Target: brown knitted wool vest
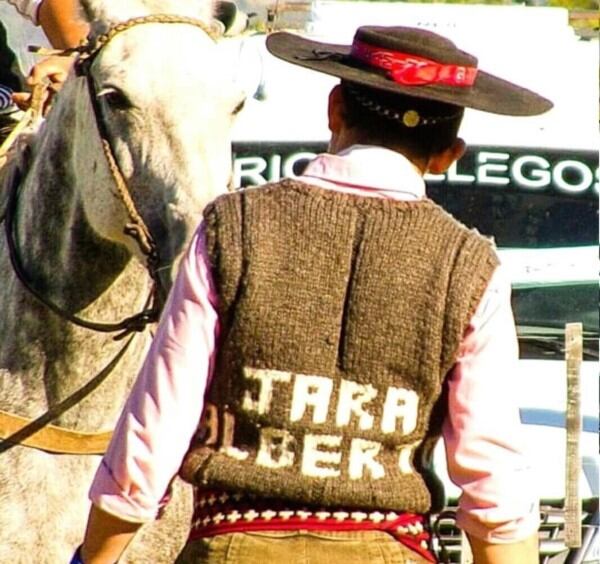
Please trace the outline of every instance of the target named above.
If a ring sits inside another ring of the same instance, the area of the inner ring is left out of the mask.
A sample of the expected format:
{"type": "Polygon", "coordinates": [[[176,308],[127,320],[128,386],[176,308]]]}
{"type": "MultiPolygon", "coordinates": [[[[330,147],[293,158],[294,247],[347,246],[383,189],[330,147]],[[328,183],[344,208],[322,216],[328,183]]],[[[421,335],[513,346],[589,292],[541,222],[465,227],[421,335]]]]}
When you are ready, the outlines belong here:
{"type": "Polygon", "coordinates": [[[405,202],[355,196],[309,186],[286,179],[280,183],[245,190],[218,198],[205,212],[207,246],[220,303],[221,336],[214,377],[208,395],[203,438],[191,448],[182,467],[182,477],[205,487],[220,488],[313,505],[427,512],[431,507],[434,482],[429,474],[431,447],[440,432],[442,384],[454,361],[466,327],[498,262],[491,242],[464,227],[431,201],[405,202]]]}

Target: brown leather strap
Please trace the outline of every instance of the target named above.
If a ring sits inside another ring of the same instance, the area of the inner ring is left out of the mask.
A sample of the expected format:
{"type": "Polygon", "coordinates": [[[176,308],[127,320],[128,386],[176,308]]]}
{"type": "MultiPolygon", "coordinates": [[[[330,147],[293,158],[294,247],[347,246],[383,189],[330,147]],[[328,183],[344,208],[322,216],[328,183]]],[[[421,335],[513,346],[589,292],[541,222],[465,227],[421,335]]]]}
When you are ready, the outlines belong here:
{"type": "Polygon", "coordinates": [[[104,454],[112,432],[96,433],[80,433],[49,424],[87,397],[103,383],[125,353],[135,337],[134,333],[121,348],[115,357],[96,375],[82,387],[60,402],[50,407],[46,412],[35,419],[30,419],[14,414],[0,410],[0,454],[16,446],[21,445],[61,454],[104,454]]]}
{"type": "MultiPolygon", "coordinates": [[[[52,425],[48,425],[18,443],[21,445],[54,453],[71,454],[101,454],[105,452],[113,432],[87,433],[76,432],[52,425]]],[[[30,423],[29,419],[0,410],[0,441],[13,435],[30,423]]]]}

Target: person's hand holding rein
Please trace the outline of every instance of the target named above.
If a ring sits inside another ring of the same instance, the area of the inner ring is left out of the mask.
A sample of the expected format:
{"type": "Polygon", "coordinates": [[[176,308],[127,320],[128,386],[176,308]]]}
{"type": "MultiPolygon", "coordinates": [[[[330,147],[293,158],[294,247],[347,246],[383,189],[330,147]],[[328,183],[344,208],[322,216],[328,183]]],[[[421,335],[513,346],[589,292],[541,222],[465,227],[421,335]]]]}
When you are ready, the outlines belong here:
{"type": "MultiPolygon", "coordinates": [[[[68,76],[74,60],[72,56],[64,56],[54,55],[45,58],[32,67],[31,71],[27,79],[27,85],[32,88],[39,84],[47,83],[47,91],[44,102],[46,108],[51,101],[54,94],[59,91],[68,76]]],[[[31,92],[19,92],[13,94],[12,98],[15,103],[20,109],[25,110],[31,105],[31,92]]]]}
{"type": "MultiPolygon", "coordinates": [[[[54,49],[66,49],[78,46],[87,36],[89,29],[88,24],[79,18],[78,3],[74,0],[43,0],[38,11],[38,22],[54,49]]],[[[45,108],[51,100],[53,94],[59,90],[67,77],[74,60],[71,56],[50,56],[40,61],[32,68],[26,83],[31,87],[47,81],[49,88],[45,108]]],[[[14,93],[13,98],[14,102],[22,109],[26,109],[31,101],[31,95],[27,93],[14,93]]]]}

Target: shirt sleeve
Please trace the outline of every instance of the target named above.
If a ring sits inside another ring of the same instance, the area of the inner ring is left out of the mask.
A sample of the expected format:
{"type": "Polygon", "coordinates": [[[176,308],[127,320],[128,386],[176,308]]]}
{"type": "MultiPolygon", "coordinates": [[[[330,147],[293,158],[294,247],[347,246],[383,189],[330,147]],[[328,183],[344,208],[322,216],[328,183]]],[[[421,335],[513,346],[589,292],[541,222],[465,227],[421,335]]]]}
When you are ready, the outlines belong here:
{"type": "Polygon", "coordinates": [[[23,15],[32,21],[36,25],[38,25],[38,11],[41,4],[43,0],[8,0],[9,3],[15,6],[16,9],[23,15]]]}
{"type": "Polygon", "coordinates": [[[95,476],[89,495],[92,502],[105,511],[127,521],[143,522],[155,519],[160,508],[165,502],[170,482],[176,474],[198,425],[203,407],[204,395],[212,373],[217,326],[216,298],[205,248],[204,229],[201,224],[180,266],[177,277],[164,310],[152,345],[118,421],[112,440],[95,476]]]}
{"type": "Polygon", "coordinates": [[[468,533],[489,543],[505,543],[516,542],[532,535],[539,527],[539,498],[532,466],[526,457],[520,419],[517,390],[519,386],[518,347],[515,324],[510,301],[510,281],[500,266],[495,272],[462,342],[457,362],[448,377],[449,395],[448,415],[443,426],[448,472],[451,480],[462,490],[457,511],[457,525],[468,533]]]}

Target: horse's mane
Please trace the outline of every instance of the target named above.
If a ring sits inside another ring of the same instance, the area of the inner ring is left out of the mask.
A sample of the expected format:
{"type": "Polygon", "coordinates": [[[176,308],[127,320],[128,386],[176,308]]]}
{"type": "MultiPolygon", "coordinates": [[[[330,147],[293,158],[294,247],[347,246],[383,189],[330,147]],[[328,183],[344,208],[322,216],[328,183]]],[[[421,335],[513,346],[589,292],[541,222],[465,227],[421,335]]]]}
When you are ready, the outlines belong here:
{"type": "Polygon", "coordinates": [[[4,217],[6,205],[8,201],[10,188],[14,177],[18,170],[25,171],[34,149],[34,145],[39,136],[43,120],[39,120],[30,125],[19,134],[5,156],[5,163],[0,162],[0,220],[4,217]]]}
{"type": "Polygon", "coordinates": [[[168,13],[197,18],[208,22],[214,14],[215,6],[215,0],[132,0],[125,1],[121,0],[81,0],[83,15],[85,20],[92,23],[92,27],[96,30],[106,31],[105,26],[134,17],[160,13],[168,13]]]}

